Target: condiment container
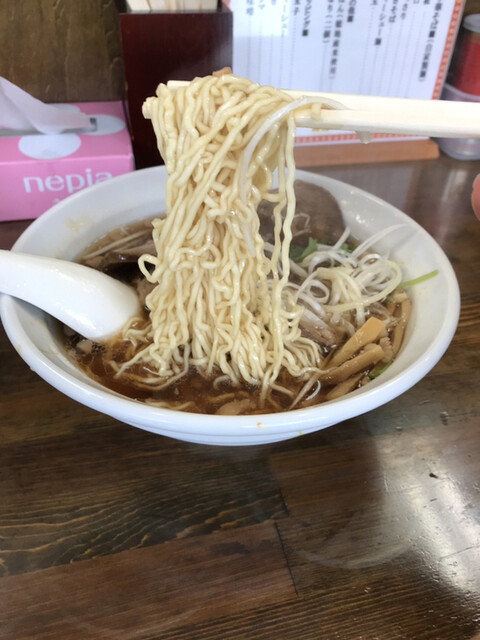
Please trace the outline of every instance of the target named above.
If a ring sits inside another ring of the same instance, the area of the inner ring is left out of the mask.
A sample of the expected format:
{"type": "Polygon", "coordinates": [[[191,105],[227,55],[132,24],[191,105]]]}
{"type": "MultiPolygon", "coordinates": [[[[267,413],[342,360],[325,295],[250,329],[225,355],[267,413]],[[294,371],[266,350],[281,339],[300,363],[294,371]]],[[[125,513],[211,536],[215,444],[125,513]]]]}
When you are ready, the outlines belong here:
{"type": "MultiPolygon", "coordinates": [[[[436,141],[440,149],[448,155],[456,159],[463,160],[471,160],[480,159],[480,139],[476,138],[437,138],[436,141]]],[[[480,95],[475,95],[464,92],[446,83],[442,93],[441,99],[458,101],[477,102],[480,104],[480,95]]]]}

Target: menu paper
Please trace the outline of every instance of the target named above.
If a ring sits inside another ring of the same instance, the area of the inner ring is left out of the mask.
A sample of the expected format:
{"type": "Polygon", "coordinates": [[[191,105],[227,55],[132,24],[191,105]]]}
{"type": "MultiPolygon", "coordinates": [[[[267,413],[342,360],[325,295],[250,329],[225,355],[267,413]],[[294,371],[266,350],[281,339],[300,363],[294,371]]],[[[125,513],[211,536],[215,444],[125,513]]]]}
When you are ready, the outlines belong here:
{"type": "MultiPolygon", "coordinates": [[[[229,5],[234,14],[233,70],[236,75],[248,78],[256,82],[285,89],[428,99],[439,97],[450,58],[463,6],[463,0],[230,0],[229,5]]],[[[355,136],[337,132],[313,132],[301,129],[296,142],[305,143],[333,141],[336,133],[339,141],[351,141],[355,136]]]]}

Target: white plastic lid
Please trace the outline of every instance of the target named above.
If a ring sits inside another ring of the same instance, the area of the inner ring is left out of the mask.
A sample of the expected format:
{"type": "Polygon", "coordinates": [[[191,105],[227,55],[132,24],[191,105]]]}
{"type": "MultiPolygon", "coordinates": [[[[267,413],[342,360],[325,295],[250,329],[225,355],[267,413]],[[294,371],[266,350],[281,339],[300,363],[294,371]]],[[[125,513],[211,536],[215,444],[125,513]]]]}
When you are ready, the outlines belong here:
{"type": "Polygon", "coordinates": [[[463,21],[463,27],[471,31],[476,33],[480,33],[480,14],[472,14],[465,17],[463,21]]]}

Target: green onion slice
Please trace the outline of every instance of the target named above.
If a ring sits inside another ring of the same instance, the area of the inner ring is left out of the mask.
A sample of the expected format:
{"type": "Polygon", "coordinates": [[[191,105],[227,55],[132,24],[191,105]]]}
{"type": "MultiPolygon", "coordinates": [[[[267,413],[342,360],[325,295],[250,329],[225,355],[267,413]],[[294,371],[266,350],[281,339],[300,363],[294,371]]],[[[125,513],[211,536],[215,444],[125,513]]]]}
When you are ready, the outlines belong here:
{"type": "Polygon", "coordinates": [[[419,284],[429,279],[438,275],[438,270],[434,270],[430,272],[416,278],[400,283],[399,287],[407,287],[419,284]]]}

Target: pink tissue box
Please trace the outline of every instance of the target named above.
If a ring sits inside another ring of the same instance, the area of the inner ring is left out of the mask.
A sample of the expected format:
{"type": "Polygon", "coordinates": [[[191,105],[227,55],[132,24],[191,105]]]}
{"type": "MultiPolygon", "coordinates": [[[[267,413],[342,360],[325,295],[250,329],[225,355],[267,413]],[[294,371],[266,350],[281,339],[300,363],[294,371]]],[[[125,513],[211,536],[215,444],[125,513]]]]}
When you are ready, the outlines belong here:
{"type": "Polygon", "coordinates": [[[90,133],[64,133],[57,135],[34,134],[19,136],[0,136],[0,220],[31,219],[37,217],[55,204],[74,193],[103,180],[132,171],[134,167],[131,143],[122,102],[107,102],[75,103],[61,106],[70,109],[77,109],[95,119],[97,129],[90,133]]]}

